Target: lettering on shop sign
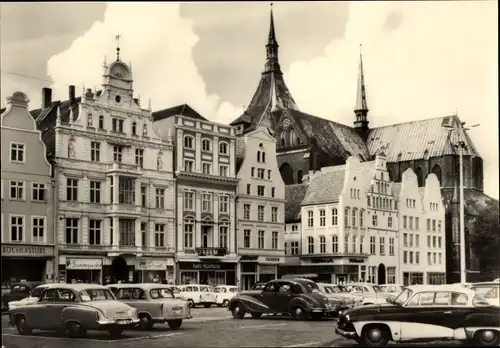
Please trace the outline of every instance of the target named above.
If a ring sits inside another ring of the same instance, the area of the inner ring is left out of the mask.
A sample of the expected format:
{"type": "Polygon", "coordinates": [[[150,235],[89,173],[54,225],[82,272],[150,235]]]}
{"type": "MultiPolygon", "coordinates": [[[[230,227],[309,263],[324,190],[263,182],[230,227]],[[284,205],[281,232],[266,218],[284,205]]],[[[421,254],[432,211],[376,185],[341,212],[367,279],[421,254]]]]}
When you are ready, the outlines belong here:
{"type": "Polygon", "coordinates": [[[36,257],[53,255],[53,248],[49,247],[37,246],[20,246],[6,245],[2,245],[2,256],[31,256],[36,257]]]}
{"type": "Polygon", "coordinates": [[[81,259],[75,258],[73,259],[67,258],[66,263],[66,269],[71,270],[71,269],[86,270],[100,270],[102,267],[102,259],[81,259]]]}
{"type": "Polygon", "coordinates": [[[351,263],[364,263],[364,260],[359,258],[350,258],[349,261],[351,263]]]}
{"type": "Polygon", "coordinates": [[[261,258],[260,256],[258,260],[260,264],[261,263],[268,263],[277,264],[282,262],[282,258],[281,257],[263,256],[261,258]]]}
{"type": "Polygon", "coordinates": [[[140,260],[139,263],[136,268],[138,270],[152,270],[165,271],[167,267],[167,261],[165,260],[140,260]]]}
{"type": "Polygon", "coordinates": [[[311,263],[332,263],[334,262],[334,258],[330,257],[321,257],[319,258],[315,258],[311,259],[311,263]]]}
{"type": "Polygon", "coordinates": [[[193,269],[220,269],[221,267],[221,265],[219,264],[214,264],[194,263],[193,265],[193,269]]]}
{"type": "Polygon", "coordinates": [[[256,255],[243,255],[240,257],[240,261],[256,261],[258,260],[258,256],[256,255]]]}

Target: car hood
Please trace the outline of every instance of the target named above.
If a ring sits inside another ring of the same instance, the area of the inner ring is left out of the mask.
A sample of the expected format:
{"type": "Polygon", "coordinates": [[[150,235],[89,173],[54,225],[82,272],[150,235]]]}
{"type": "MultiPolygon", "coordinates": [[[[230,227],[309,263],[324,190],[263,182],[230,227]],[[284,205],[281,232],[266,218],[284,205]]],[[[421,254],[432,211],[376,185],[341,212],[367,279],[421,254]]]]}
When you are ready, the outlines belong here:
{"type": "Polygon", "coordinates": [[[395,304],[383,303],[385,304],[380,304],[366,305],[353,308],[345,312],[345,314],[349,314],[351,317],[354,316],[362,315],[371,314],[382,312],[391,312],[399,310],[400,306],[395,304]]]}

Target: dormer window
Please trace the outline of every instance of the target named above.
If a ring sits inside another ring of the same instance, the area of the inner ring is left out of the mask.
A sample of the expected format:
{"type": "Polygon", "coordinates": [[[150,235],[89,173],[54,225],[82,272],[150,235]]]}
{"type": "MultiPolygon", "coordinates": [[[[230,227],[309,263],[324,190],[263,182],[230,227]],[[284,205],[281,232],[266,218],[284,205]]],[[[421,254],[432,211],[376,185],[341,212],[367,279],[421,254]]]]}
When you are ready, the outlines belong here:
{"type": "Polygon", "coordinates": [[[192,136],[186,135],[184,138],[184,148],[191,149],[193,149],[194,145],[194,138],[192,136]]]}
{"type": "Polygon", "coordinates": [[[210,140],[208,139],[203,139],[202,142],[202,151],[210,152],[211,150],[211,145],[212,145],[210,140]]]}
{"type": "Polygon", "coordinates": [[[227,155],[228,153],[228,144],[224,142],[221,142],[219,145],[219,153],[223,155],[227,155]]]}
{"type": "Polygon", "coordinates": [[[138,123],[134,122],[132,124],[132,135],[136,135],[137,129],[137,124],[138,123]]]}
{"type": "Polygon", "coordinates": [[[143,127],[143,136],[147,136],[148,135],[148,131],[147,124],[144,124],[143,127]]]}
{"type": "Polygon", "coordinates": [[[87,123],[88,127],[93,127],[93,122],[92,115],[90,114],[88,114],[87,119],[87,123]]]}
{"type": "Polygon", "coordinates": [[[101,115],[99,117],[99,129],[104,129],[104,117],[105,116],[101,115]]]}

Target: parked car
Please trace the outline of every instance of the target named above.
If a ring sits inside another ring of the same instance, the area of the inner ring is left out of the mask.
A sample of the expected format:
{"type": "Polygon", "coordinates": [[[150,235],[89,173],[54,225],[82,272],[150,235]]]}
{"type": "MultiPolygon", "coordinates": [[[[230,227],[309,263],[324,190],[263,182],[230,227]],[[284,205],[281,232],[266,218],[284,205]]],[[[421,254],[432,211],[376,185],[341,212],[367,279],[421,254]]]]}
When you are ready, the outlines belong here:
{"type": "Polygon", "coordinates": [[[14,301],[18,301],[23,299],[29,296],[32,290],[39,285],[44,284],[43,282],[33,282],[29,281],[27,282],[22,282],[12,283],[8,292],[2,293],[1,297],[2,303],[2,311],[8,309],[8,303],[14,301]]]}
{"type": "Polygon", "coordinates": [[[43,291],[38,303],[18,306],[9,310],[9,320],[11,325],[16,327],[20,335],[30,335],[33,329],[45,330],[66,331],[73,337],[83,337],[88,330],[106,330],[113,336],[119,336],[126,329],[131,328],[139,323],[136,309],[116,300],[111,291],[104,286],[93,284],[57,284],[49,284],[43,291]]]}
{"type": "Polygon", "coordinates": [[[192,308],[198,305],[202,305],[206,308],[210,308],[215,302],[215,293],[211,291],[209,285],[190,284],[188,285],[179,286],[180,294],[185,300],[189,302],[189,304],[192,308]]]}
{"type": "Polygon", "coordinates": [[[269,281],[266,285],[263,290],[256,290],[244,291],[237,293],[229,302],[228,307],[235,319],[242,319],[247,312],[255,319],[259,318],[264,314],[290,314],[295,320],[304,320],[308,318],[319,319],[326,315],[330,314],[334,309],[327,297],[320,293],[317,285],[312,281],[301,279],[280,279],[269,281]]]}
{"type": "Polygon", "coordinates": [[[465,343],[486,346],[497,346],[500,342],[500,315],[499,308],[491,306],[482,296],[467,288],[453,285],[415,285],[407,287],[390,303],[357,307],[346,311],[340,315],[336,332],[344,337],[355,340],[365,346],[385,346],[390,341],[400,342],[417,341],[457,340],[465,343]]]}
{"type": "Polygon", "coordinates": [[[140,320],[139,327],[142,329],[151,329],[155,323],[167,323],[171,329],[178,329],[182,324],[183,320],[192,318],[189,305],[186,301],[175,297],[174,293],[171,286],[157,283],[144,283],[140,284],[111,284],[106,286],[112,290],[117,300],[123,302],[137,310],[137,314],[140,320]]]}
{"type": "Polygon", "coordinates": [[[397,296],[404,288],[404,286],[397,284],[381,284],[379,286],[383,293],[385,293],[389,295],[393,295],[397,296]]]}
{"type": "Polygon", "coordinates": [[[20,306],[38,303],[39,299],[43,292],[50,284],[41,284],[36,287],[30,292],[29,296],[17,301],[11,301],[7,304],[8,309],[14,308],[20,306]]]}
{"type": "Polygon", "coordinates": [[[357,295],[361,301],[361,305],[366,305],[382,303],[386,303],[386,299],[391,293],[386,293],[377,285],[369,283],[352,283],[346,286],[350,290],[350,294],[357,295]]]}
{"type": "Polygon", "coordinates": [[[339,295],[341,293],[336,293],[334,289],[332,288],[331,284],[323,283],[316,283],[318,286],[320,292],[326,297],[327,297],[329,301],[333,308],[332,315],[337,315],[340,310],[344,310],[353,307],[354,302],[352,298],[347,298],[339,295]]]}
{"type": "Polygon", "coordinates": [[[220,285],[214,288],[215,297],[215,301],[218,307],[223,307],[221,306],[227,307],[228,304],[230,299],[235,296],[238,291],[238,287],[236,286],[220,285]]]}
{"type": "Polygon", "coordinates": [[[500,306],[500,295],[499,297],[500,289],[500,280],[495,282],[482,282],[473,284],[470,288],[478,294],[482,296],[485,300],[493,306],[500,306]]]}
{"type": "Polygon", "coordinates": [[[319,283],[317,284],[324,284],[324,289],[327,293],[331,293],[339,297],[344,300],[344,308],[341,309],[347,309],[362,304],[362,296],[356,296],[356,294],[351,294],[347,289],[343,288],[336,284],[319,283]]]}

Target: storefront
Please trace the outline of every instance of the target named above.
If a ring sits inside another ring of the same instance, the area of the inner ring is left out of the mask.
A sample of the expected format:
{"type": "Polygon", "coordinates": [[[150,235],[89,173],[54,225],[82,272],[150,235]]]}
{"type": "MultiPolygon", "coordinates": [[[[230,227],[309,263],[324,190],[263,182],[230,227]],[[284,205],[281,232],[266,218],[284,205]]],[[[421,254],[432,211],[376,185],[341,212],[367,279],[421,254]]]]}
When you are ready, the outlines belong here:
{"type": "Polygon", "coordinates": [[[173,259],[138,259],[135,269],[137,273],[137,278],[139,282],[149,283],[154,282],[163,283],[167,283],[171,284],[175,283],[174,274],[174,266],[173,259]]]}
{"type": "Polygon", "coordinates": [[[29,281],[33,281],[54,282],[54,246],[2,244],[2,255],[1,259],[2,275],[2,283],[10,282],[29,281]]]}
{"type": "Polygon", "coordinates": [[[91,258],[87,257],[76,257],[60,256],[59,261],[59,281],[70,283],[93,283],[102,284],[102,272],[103,262],[102,258],[96,257],[91,258]]]}
{"type": "Polygon", "coordinates": [[[258,282],[264,283],[278,278],[278,265],[284,263],[284,257],[264,256],[259,256],[258,259],[258,282]]]}
{"type": "Polygon", "coordinates": [[[258,256],[250,255],[242,255],[239,260],[240,274],[240,286],[242,290],[250,290],[254,284],[258,282],[258,256]]]}
{"type": "Polygon", "coordinates": [[[197,284],[220,285],[236,285],[236,270],[237,262],[218,262],[212,261],[210,262],[178,262],[177,267],[179,275],[177,278],[179,284],[197,284]]]}

